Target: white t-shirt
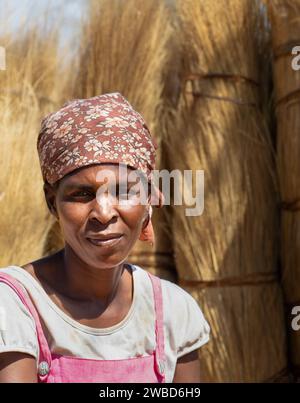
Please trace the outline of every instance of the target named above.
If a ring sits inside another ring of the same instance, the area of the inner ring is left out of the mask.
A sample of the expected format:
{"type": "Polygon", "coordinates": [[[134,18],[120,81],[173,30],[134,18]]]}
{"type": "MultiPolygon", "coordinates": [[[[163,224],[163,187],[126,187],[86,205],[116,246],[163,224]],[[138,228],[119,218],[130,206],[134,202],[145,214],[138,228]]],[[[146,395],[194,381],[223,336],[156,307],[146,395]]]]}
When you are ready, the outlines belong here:
{"type": "MultiPolygon", "coordinates": [[[[116,325],[106,328],[95,328],[84,325],[73,319],[59,308],[51,299],[40,284],[32,275],[22,268],[14,265],[0,268],[2,272],[10,274],[24,286],[31,298],[40,316],[45,336],[48,342],[51,352],[85,358],[110,360],[131,358],[137,356],[149,355],[155,348],[155,315],[152,284],[147,272],[139,266],[131,264],[133,276],[133,300],[130,310],[124,319],[116,325]]],[[[182,356],[200,347],[209,340],[210,327],[206,321],[198,304],[192,296],[181,287],[165,279],[161,279],[162,287],[164,326],[164,339],[166,360],[165,365],[166,382],[173,382],[177,359],[182,356]]],[[[39,349],[34,320],[31,315],[15,293],[8,285],[0,282],[0,352],[17,351],[28,353],[38,359],[39,355],[39,349]]]]}

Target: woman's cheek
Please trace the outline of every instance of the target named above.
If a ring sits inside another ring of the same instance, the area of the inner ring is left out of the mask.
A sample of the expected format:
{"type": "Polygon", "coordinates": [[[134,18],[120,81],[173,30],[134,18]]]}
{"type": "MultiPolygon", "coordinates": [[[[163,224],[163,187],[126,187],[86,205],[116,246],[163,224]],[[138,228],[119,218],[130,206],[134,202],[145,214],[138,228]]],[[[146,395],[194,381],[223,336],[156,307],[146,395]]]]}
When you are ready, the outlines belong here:
{"type": "Polygon", "coordinates": [[[118,207],[119,214],[120,214],[127,225],[131,228],[133,228],[138,227],[144,216],[146,207],[142,205],[136,205],[129,201],[126,201],[126,203],[119,204],[118,207]]]}
{"type": "Polygon", "coordinates": [[[139,237],[141,233],[143,225],[145,212],[144,214],[144,206],[135,207],[136,207],[131,209],[127,208],[121,212],[119,209],[119,211],[122,216],[125,223],[130,234],[128,240],[131,248],[139,237]]]}
{"type": "Polygon", "coordinates": [[[76,227],[81,228],[81,227],[85,221],[88,214],[89,213],[87,208],[86,205],[77,203],[76,205],[75,203],[71,205],[62,204],[58,212],[59,214],[61,226],[66,230],[71,229],[76,229],[76,227]]]}

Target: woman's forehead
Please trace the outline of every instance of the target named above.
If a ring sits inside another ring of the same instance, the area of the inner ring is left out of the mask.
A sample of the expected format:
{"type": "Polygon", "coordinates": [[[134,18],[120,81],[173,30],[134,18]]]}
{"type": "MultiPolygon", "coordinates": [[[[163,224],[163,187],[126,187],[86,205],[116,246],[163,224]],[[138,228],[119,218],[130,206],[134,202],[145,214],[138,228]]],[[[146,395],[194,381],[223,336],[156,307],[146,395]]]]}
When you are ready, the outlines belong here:
{"type": "Polygon", "coordinates": [[[71,186],[81,184],[91,185],[93,186],[102,183],[113,181],[117,183],[122,182],[129,182],[133,181],[135,182],[138,176],[138,171],[135,169],[125,165],[110,163],[103,163],[94,165],[80,168],[72,172],[61,179],[61,185],[66,186],[71,186]]]}

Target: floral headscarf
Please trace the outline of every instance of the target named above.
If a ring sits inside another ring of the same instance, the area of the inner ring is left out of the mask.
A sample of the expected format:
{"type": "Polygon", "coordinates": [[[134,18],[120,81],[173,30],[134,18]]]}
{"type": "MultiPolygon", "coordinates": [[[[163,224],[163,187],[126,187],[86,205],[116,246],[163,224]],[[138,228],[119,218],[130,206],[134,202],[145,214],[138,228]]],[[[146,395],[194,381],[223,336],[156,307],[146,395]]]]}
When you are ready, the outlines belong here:
{"type": "MultiPolygon", "coordinates": [[[[86,99],[77,99],[69,101],[59,110],[48,115],[42,120],[37,142],[37,146],[43,179],[50,184],[53,184],[67,174],[79,168],[93,164],[106,162],[115,163],[122,163],[139,170],[144,174],[149,182],[153,180],[152,172],[155,167],[155,160],[157,144],[151,136],[150,132],[143,118],[119,92],[100,95],[86,99]]],[[[151,220],[152,208],[150,205],[148,223],[140,235],[140,240],[147,241],[154,245],[154,234],[151,220]]],[[[158,188],[154,187],[159,203],[156,207],[162,207],[164,200],[163,195],[158,188]]]]}

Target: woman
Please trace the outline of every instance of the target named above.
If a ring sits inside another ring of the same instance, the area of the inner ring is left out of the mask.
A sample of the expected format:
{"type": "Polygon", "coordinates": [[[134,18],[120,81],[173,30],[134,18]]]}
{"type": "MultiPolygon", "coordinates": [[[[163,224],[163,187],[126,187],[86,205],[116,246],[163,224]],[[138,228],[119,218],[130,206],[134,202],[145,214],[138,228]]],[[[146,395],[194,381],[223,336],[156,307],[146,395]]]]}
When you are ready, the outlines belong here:
{"type": "Polygon", "coordinates": [[[193,297],[177,285],[153,275],[126,260],[137,239],[154,243],[154,234],[151,221],[152,203],[161,208],[164,200],[162,193],[152,184],[156,145],[143,118],[120,93],[110,93],[88,99],[74,100],[67,103],[58,111],[50,114],[43,119],[37,145],[44,183],[45,198],[50,211],[59,222],[66,246],[56,253],[25,265],[4,267],[0,273],[0,289],[2,316],[0,335],[0,382],[201,382],[197,349],[208,341],[210,329],[193,297]],[[136,188],[137,183],[148,185],[136,188]]]}

